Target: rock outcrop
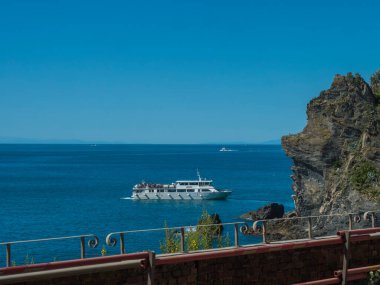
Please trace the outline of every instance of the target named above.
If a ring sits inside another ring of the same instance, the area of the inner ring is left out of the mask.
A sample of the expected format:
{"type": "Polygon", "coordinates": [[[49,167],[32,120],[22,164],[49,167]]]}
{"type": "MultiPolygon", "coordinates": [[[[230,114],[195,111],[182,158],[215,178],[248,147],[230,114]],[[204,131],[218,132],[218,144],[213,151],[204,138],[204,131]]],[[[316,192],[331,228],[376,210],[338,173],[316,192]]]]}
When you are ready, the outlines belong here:
{"type": "Polygon", "coordinates": [[[272,203],[271,204],[264,206],[260,208],[255,211],[251,211],[240,216],[241,219],[250,220],[254,220],[252,221],[258,220],[269,219],[282,218],[284,214],[284,207],[282,204],[272,203]]]}
{"type": "MultiPolygon", "coordinates": [[[[282,137],[282,147],[293,162],[292,172],[294,199],[297,213],[302,216],[375,210],[379,210],[380,188],[380,111],[379,99],[375,96],[379,89],[378,85],[380,81],[372,81],[372,87],[368,84],[358,75],[353,76],[350,72],[347,76],[336,75],[330,89],[321,92],[318,97],[310,101],[307,107],[307,124],[303,131],[294,135],[290,135],[282,137]]],[[[373,76],[380,77],[379,71],[373,76]]]]}

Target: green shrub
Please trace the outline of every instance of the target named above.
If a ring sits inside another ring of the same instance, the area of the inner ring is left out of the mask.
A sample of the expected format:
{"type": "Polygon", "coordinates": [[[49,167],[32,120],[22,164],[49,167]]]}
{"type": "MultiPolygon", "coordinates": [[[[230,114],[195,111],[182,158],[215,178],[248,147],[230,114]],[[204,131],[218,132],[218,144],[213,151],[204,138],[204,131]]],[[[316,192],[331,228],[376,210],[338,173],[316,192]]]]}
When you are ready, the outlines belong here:
{"type": "MultiPolygon", "coordinates": [[[[187,251],[204,250],[213,248],[214,243],[218,247],[226,247],[230,246],[230,239],[228,233],[224,236],[222,235],[223,227],[222,225],[214,225],[222,222],[217,219],[218,215],[210,215],[207,211],[203,211],[201,216],[196,227],[189,228],[189,229],[185,234],[185,247],[187,251]]],[[[181,242],[180,233],[178,230],[170,229],[168,228],[165,222],[165,237],[163,241],[160,241],[160,249],[162,253],[174,253],[179,251],[181,242]]]]}
{"type": "Polygon", "coordinates": [[[105,245],[103,245],[100,254],[101,252],[101,256],[106,256],[107,255],[107,251],[105,245]]]}
{"type": "Polygon", "coordinates": [[[174,253],[179,251],[180,245],[180,237],[175,230],[171,229],[168,229],[168,226],[166,222],[164,224],[165,229],[166,228],[165,232],[165,236],[164,241],[160,241],[160,249],[162,253],[174,253]]]}
{"type": "Polygon", "coordinates": [[[377,170],[374,166],[370,161],[363,161],[356,164],[351,175],[351,181],[355,187],[359,189],[363,189],[364,187],[368,186],[372,183],[377,181],[379,174],[377,170]]]}

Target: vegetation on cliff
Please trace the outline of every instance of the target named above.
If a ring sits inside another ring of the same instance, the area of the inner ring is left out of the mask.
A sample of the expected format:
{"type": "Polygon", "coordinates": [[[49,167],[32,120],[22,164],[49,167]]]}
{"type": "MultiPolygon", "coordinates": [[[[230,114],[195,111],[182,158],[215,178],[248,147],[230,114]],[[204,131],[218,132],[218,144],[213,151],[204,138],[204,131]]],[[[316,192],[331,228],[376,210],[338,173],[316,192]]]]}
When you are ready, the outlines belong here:
{"type": "Polygon", "coordinates": [[[371,80],[371,86],[373,93],[377,100],[377,104],[378,103],[380,102],[380,70],[378,70],[372,75],[371,80]]]}

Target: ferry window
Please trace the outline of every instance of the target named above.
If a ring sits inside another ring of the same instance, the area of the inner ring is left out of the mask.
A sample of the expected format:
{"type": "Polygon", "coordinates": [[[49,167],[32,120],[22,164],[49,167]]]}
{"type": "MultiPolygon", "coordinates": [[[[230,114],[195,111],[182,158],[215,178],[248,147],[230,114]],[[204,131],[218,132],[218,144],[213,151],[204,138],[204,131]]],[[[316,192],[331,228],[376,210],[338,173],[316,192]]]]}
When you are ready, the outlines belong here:
{"type": "Polygon", "coordinates": [[[186,192],[186,189],[178,189],[177,192],[186,192]]]}
{"type": "Polygon", "coordinates": [[[187,189],[187,192],[194,192],[194,189],[187,189]]]}
{"type": "Polygon", "coordinates": [[[183,186],[188,184],[184,182],[180,182],[182,183],[178,183],[183,186]]]}
{"type": "Polygon", "coordinates": [[[202,189],[202,192],[210,192],[210,190],[208,189],[202,189]]]}
{"type": "Polygon", "coordinates": [[[198,185],[198,182],[191,182],[190,185],[198,185]]]}
{"type": "Polygon", "coordinates": [[[176,192],[176,189],[169,189],[168,192],[176,192]]]}

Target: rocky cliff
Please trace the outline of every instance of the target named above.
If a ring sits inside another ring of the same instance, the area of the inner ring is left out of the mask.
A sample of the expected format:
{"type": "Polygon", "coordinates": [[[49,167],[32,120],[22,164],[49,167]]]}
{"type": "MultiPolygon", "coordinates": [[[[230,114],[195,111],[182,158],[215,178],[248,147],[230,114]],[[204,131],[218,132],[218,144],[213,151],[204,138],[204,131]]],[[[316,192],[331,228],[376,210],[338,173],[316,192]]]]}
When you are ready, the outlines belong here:
{"type": "Polygon", "coordinates": [[[282,137],[282,146],[286,153],[293,161],[292,172],[294,198],[297,214],[302,215],[313,215],[335,213],[343,213],[379,209],[380,193],[380,106],[379,102],[380,88],[380,72],[376,72],[372,78],[371,85],[367,84],[359,74],[354,76],[350,73],[345,76],[337,75],[329,89],[321,92],[318,97],[310,101],[307,107],[307,124],[303,131],[294,135],[290,135],[282,137]]]}

